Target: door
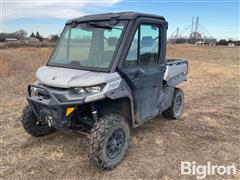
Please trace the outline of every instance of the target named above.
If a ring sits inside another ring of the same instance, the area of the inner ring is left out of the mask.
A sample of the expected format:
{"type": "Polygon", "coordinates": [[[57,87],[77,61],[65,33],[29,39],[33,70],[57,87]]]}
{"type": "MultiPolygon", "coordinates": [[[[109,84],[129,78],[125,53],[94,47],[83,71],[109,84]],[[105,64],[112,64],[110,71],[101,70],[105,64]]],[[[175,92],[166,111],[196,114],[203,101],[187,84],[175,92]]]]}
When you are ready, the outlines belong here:
{"type": "Polygon", "coordinates": [[[145,121],[159,114],[159,100],[160,94],[162,87],[163,78],[165,66],[159,63],[160,52],[160,36],[160,29],[157,25],[145,24],[141,24],[136,31],[130,48],[127,56],[123,63],[123,72],[126,77],[128,83],[132,89],[135,108],[135,114],[139,121],[145,121]]]}

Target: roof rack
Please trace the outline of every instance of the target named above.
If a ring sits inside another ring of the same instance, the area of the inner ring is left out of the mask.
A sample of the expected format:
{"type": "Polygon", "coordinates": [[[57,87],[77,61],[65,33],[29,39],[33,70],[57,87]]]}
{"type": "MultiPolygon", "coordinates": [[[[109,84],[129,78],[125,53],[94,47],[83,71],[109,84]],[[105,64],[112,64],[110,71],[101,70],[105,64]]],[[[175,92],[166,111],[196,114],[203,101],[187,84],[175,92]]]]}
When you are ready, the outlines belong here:
{"type": "Polygon", "coordinates": [[[106,13],[102,14],[88,15],[72,19],[66,22],[66,24],[70,24],[74,22],[83,22],[95,20],[105,20],[116,19],[129,20],[133,20],[139,17],[146,17],[160,19],[164,21],[165,21],[165,18],[162,16],[152,14],[148,14],[135,12],[120,12],[118,13],[106,13]]]}

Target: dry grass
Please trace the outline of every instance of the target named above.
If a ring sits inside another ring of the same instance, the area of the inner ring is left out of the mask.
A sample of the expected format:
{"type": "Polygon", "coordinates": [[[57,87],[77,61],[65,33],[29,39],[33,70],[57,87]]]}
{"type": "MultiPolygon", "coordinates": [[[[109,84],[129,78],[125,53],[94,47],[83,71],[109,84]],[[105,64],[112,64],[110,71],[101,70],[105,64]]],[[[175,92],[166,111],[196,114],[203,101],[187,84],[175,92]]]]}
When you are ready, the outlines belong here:
{"type": "MultiPolygon", "coordinates": [[[[10,49],[0,50],[1,59],[0,64],[1,115],[0,127],[1,133],[1,161],[0,178],[5,179],[32,179],[36,178],[47,179],[180,179],[190,178],[185,176],[180,176],[180,161],[195,161],[199,164],[206,164],[208,160],[215,164],[222,164],[227,165],[235,162],[239,167],[240,130],[239,111],[240,100],[239,102],[240,67],[239,48],[217,47],[195,47],[184,45],[168,47],[168,56],[177,58],[181,57],[189,60],[190,67],[189,72],[188,81],[181,85],[185,93],[185,111],[183,116],[180,121],[167,121],[161,117],[155,119],[132,131],[132,136],[130,146],[127,154],[124,160],[118,167],[111,171],[100,171],[90,164],[84,147],[85,138],[76,134],[66,134],[59,132],[45,137],[39,138],[30,137],[22,128],[19,122],[19,118],[22,110],[26,102],[25,97],[27,84],[34,81],[34,74],[38,67],[45,64],[52,49],[44,48],[40,49],[34,48],[10,49]]],[[[239,174],[228,179],[239,179],[239,174]]],[[[212,176],[213,179],[219,179],[224,178],[219,176],[212,176]]]]}

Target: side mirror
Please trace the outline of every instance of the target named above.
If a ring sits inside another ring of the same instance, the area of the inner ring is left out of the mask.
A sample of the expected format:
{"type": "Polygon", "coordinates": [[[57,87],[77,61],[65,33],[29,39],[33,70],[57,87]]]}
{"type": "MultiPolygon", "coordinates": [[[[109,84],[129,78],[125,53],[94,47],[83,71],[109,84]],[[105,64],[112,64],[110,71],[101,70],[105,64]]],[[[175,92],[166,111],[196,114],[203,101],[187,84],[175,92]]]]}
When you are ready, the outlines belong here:
{"type": "Polygon", "coordinates": [[[153,45],[154,41],[155,40],[151,37],[153,36],[144,36],[143,38],[142,36],[141,43],[141,47],[151,47],[153,45]]]}

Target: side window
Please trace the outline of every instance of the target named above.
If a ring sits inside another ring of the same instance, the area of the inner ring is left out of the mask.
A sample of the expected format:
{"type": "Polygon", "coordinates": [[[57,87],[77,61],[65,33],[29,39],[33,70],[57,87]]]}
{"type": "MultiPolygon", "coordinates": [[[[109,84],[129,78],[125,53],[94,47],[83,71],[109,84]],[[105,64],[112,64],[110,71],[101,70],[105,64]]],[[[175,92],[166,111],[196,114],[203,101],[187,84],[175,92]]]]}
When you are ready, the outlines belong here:
{"type": "Polygon", "coordinates": [[[158,63],[159,53],[159,36],[160,32],[159,27],[158,27],[154,25],[140,25],[137,31],[136,32],[130,48],[127,56],[124,62],[124,65],[127,66],[139,65],[144,66],[152,65],[158,63]]]}
{"type": "Polygon", "coordinates": [[[126,59],[125,58],[124,65],[127,66],[132,66],[137,65],[138,53],[138,30],[137,30],[134,37],[130,48],[126,59]]]}
{"type": "Polygon", "coordinates": [[[155,26],[151,25],[141,25],[140,28],[140,54],[139,58],[140,58],[139,62],[140,64],[145,66],[155,64],[158,62],[159,46],[159,28],[155,26]]]}

